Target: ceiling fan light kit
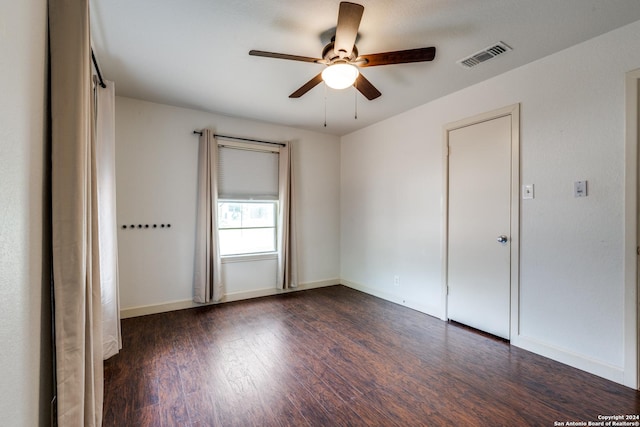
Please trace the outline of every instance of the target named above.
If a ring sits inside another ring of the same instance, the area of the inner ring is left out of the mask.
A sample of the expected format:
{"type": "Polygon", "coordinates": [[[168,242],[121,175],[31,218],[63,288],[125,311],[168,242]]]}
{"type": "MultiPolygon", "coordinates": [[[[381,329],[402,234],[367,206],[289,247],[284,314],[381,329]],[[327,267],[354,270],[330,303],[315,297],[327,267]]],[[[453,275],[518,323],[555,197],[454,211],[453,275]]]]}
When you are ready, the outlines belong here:
{"type": "Polygon", "coordinates": [[[365,55],[359,56],[355,43],[364,9],[363,5],[347,2],[340,2],[335,38],[322,50],[322,58],[316,58],[263,51],[251,50],[249,55],[322,64],[326,66],[323,72],[315,76],[288,97],[293,98],[299,98],[324,80],[329,87],[336,89],[343,89],[353,86],[369,100],[373,100],[381,96],[381,92],[359,72],[358,67],[365,67],[431,61],[435,58],[436,47],[429,47],[365,55]]]}
{"type": "Polygon", "coordinates": [[[322,73],[322,78],[324,81],[330,88],[339,90],[348,88],[352,86],[356,80],[359,74],[359,70],[353,65],[346,63],[337,63],[327,67],[322,73]]]}

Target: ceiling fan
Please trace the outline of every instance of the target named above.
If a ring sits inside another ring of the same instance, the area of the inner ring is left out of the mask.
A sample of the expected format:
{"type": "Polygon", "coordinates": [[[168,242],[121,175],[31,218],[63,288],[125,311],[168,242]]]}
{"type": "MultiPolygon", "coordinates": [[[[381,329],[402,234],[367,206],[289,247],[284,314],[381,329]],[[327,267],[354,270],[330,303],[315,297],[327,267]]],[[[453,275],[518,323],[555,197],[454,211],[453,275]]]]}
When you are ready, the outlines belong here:
{"type": "Polygon", "coordinates": [[[365,8],[358,4],[347,2],[340,2],[335,38],[325,46],[322,52],[322,58],[316,58],[255,50],[250,51],[248,55],[316,63],[327,65],[324,71],[314,77],[290,95],[289,98],[299,98],[324,80],[327,85],[335,89],[342,89],[353,86],[369,100],[377,99],[382,93],[359,72],[358,68],[374,66],[418,62],[432,61],[435,57],[436,47],[429,47],[364,55],[359,55],[355,44],[361,19],[365,8]]]}

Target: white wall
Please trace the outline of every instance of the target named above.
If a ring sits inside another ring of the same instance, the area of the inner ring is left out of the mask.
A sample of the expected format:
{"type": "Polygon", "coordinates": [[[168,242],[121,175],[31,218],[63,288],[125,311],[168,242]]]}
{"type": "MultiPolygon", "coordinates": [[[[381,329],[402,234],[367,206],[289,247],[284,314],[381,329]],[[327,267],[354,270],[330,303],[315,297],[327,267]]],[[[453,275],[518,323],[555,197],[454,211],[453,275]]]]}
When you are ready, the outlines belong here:
{"type": "Polygon", "coordinates": [[[43,228],[44,216],[44,178],[46,127],[45,99],[46,79],[46,18],[47,6],[45,0],[24,2],[1,2],[0,7],[0,235],[0,342],[0,425],[25,426],[47,425],[49,420],[49,403],[52,397],[50,323],[47,270],[43,263],[45,248],[43,228]]]}
{"type": "MultiPolygon", "coordinates": [[[[299,278],[301,283],[310,286],[336,283],[339,276],[339,161],[340,149],[338,137],[153,103],[122,97],[116,97],[116,163],[120,285],[121,307],[125,315],[189,306],[192,299],[198,138],[192,131],[210,127],[222,134],[276,141],[294,141],[294,164],[298,198],[297,208],[299,253],[299,278]],[[153,224],[170,223],[171,229],[123,230],[122,224],[153,224]]],[[[275,293],[276,260],[252,262],[236,262],[223,264],[223,278],[229,299],[275,293]]]]}
{"type": "Polygon", "coordinates": [[[521,202],[520,335],[511,339],[513,343],[622,383],[624,373],[623,308],[623,236],[625,73],[640,66],[640,21],[620,29],[341,138],[341,279],[350,285],[439,317],[444,313],[441,291],[442,275],[443,126],[447,123],[516,103],[521,103],[521,183],[535,183],[535,199],[521,202]],[[573,181],[589,180],[589,197],[577,199],[572,196],[573,181]],[[393,275],[400,275],[400,287],[393,286],[393,275]]]}

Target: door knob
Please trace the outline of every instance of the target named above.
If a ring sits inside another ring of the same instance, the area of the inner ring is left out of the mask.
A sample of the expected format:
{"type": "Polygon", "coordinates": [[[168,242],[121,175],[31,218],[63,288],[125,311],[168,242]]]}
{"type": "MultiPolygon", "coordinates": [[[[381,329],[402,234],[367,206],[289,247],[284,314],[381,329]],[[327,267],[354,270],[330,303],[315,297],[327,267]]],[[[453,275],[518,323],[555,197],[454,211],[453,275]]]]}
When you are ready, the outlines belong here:
{"type": "Polygon", "coordinates": [[[508,242],[508,237],[505,235],[500,235],[497,239],[498,242],[502,244],[504,244],[508,242]]]}

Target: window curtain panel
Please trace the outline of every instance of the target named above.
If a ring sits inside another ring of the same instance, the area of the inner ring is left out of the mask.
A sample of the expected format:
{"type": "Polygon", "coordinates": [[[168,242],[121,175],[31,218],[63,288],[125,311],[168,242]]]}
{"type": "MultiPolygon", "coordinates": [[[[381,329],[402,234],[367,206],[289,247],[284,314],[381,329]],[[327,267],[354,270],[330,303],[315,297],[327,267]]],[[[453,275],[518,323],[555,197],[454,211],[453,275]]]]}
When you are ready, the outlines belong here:
{"type": "Polygon", "coordinates": [[[194,302],[203,303],[220,300],[223,296],[223,286],[221,276],[221,262],[219,246],[217,221],[218,213],[218,176],[217,172],[218,158],[218,147],[212,129],[204,129],[199,139],[198,168],[198,187],[196,233],[194,284],[194,302]]]}
{"type": "Polygon", "coordinates": [[[56,378],[58,423],[59,427],[100,426],[102,421],[103,397],[103,367],[100,274],[96,227],[97,223],[95,194],[94,164],[91,160],[92,152],[92,98],[90,56],[89,0],[49,0],[51,148],[52,212],[52,263],[53,269],[56,378]]]}
{"type": "Polygon", "coordinates": [[[277,284],[277,289],[288,289],[298,287],[297,256],[296,229],[295,212],[295,193],[294,178],[292,162],[292,144],[288,143],[280,149],[279,166],[279,204],[278,227],[278,257],[277,284]]]}
{"type": "Polygon", "coordinates": [[[103,359],[107,359],[118,353],[122,346],[120,322],[120,314],[118,275],[117,231],[116,212],[115,142],[115,87],[113,82],[104,81],[106,88],[102,88],[94,75],[94,112],[93,123],[94,127],[93,140],[93,154],[92,159],[95,163],[95,171],[98,231],[98,252],[100,267],[100,279],[102,314],[103,352],[103,359]]]}

